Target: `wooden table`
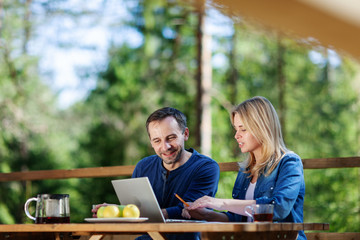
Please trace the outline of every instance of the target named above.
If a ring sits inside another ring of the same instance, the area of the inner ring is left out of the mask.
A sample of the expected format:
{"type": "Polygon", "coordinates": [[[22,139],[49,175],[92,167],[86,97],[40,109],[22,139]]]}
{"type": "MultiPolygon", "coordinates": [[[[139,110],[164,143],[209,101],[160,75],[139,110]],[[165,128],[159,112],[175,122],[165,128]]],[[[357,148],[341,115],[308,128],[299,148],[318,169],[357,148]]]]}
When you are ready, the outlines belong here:
{"type": "Polygon", "coordinates": [[[101,240],[105,235],[114,234],[139,234],[148,233],[153,239],[158,240],[166,239],[163,234],[168,233],[197,232],[201,232],[201,236],[203,240],[212,239],[245,239],[249,240],[256,239],[277,239],[296,240],[298,230],[303,230],[307,231],[314,230],[321,231],[329,229],[329,224],[325,223],[100,223],[96,224],[92,223],[85,223],[71,224],[22,224],[0,225],[0,240],[3,239],[35,239],[39,240],[44,239],[53,239],[57,240],[64,239],[76,239],[80,236],[91,236],[90,240],[101,240]]]}

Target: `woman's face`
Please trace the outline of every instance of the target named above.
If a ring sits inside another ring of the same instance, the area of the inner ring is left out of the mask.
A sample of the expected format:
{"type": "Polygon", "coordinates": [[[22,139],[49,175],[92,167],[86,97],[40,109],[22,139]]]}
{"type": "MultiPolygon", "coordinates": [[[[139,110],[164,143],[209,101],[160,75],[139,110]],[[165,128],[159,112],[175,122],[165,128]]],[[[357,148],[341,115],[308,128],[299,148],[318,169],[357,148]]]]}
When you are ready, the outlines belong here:
{"type": "Polygon", "coordinates": [[[251,133],[245,129],[245,128],[242,122],[241,122],[239,114],[235,114],[234,117],[233,124],[236,131],[235,136],[234,136],[239,145],[239,147],[243,153],[250,152],[254,153],[256,160],[258,155],[259,157],[261,153],[261,145],[251,133]]]}

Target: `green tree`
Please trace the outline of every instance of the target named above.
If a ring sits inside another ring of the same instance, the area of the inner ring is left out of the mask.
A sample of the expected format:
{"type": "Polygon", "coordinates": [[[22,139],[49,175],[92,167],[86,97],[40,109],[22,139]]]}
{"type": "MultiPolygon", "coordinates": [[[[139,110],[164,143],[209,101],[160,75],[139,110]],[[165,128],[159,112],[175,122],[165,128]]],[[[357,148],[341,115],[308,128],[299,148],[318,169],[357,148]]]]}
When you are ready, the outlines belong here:
{"type": "MultiPolygon", "coordinates": [[[[32,34],[31,15],[30,6],[32,1],[27,1],[27,5],[17,1],[7,1],[3,3],[0,37],[1,42],[0,57],[0,127],[1,131],[0,138],[0,171],[4,172],[62,168],[74,166],[70,159],[71,140],[64,132],[64,125],[60,119],[62,115],[60,111],[56,110],[55,96],[41,80],[38,70],[38,58],[30,55],[28,51],[28,45],[32,34]]],[[[32,184],[31,182],[15,182],[11,183],[3,183],[0,189],[0,208],[5,213],[0,216],[0,223],[24,222],[24,211],[19,206],[23,205],[27,198],[33,196],[33,189],[37,190],[41,185],[46,187],[47,183],[32,184]]],[[[57,191],[58,187],[55,183],[52,187],[52,191],[57,191]]]]}
{"type": "MultiPolygon", "coordinates": [[[[63,26],[64,19],[78,23],[100,21],[103,12],[102,8],[93,11],[69,7],[68,1],[50,1],[42,3],[27,1],[27,5],[20,1],[7,1],[3,3],[0,25],[0,129],[0,171],[5,172],[28,170],[107,166],[130,164],[136,164],[139,159],[153,153],[148,141],[145,125],[146,118],[153,111],[164,106],[173,106],[183,111],[188,117],[190,140],[186,146],[195,146],[196,114],[196,75],[198,66],[196,62],[196,30],[199,23],[198,14],[193,7],[178,2],[161,0],[124,1],[130,15],[125,23],[114,17],[110,28],[116,33],[121,25],[136,30],[143,42],[137,46],[113,42],[108,51],[108,61],[104,70],[84,69],[83,82],[95,72],[97,84],[86,100],[64,110],[59,110],[55,105],[56,97],[42,81],[38,68],[39,59],[29,54],[28,45],[35,37],[34,33],[41,25],[39,20],[44,23],[50,22],[58,26],[63,26]],[[34,10],[44,13],[40,19],[34,14],[34,10]]],[[[315,48],[278,35],[262,31],[245,21],[233,23],[234,34],[230,36],[213,36],[213,54],[229,61],[214,67],[213,72],[212,106],[213,140],[212,157],[219,162],[242,160],[244,156],[236,145],[229,117],[231,106],[255,95],[263,95],[271,101],[281,116],[286,144],[303,158],[350,156],[359,154],[356,144],[359,138],[359,101],[357,93],[353,86],[357,65],[348,59],[341,57],[338,65],[331,64],[327,51],[322,48],[315,48]],[[316,62],[310,57],[315,54],[320,55],[320,61],[316,62]]],[[[359,172],[355,169],[305,170],[307,194],[304,211],[305,221],[330,222],[331,231],[359,231],[359,172]]],[[[26,221],[21,207],[27,198],[41,192],[58,192],[70,194],[72,222],[82,222],[84,217],[90,216],[91,204],[117,201],[109,178],[93,179],[47,180],[42,181],[1,183],[0,192],[0,223],[10,223],[26,221]]],[[[221,175],[218,197],[230,197],[236,173],[225,173],[221,175]]],[[[63,47],[84,47],[80,42],[59,41],[63,47]]]]}

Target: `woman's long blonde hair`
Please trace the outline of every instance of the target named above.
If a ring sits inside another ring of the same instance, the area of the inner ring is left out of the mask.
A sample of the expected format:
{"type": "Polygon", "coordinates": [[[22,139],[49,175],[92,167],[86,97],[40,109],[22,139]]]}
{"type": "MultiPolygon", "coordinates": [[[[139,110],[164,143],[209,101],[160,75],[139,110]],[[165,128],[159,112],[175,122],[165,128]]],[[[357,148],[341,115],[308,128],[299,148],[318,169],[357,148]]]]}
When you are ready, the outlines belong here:
{"type": "Polygon", "coordinates": [[[244,163],[245,172],[250,173],[250,177],[254,176],[254,174],[262,174],[269,175],[275,168],[283,156],[288,151],[284,143],[282,135],[280,122],[276,111],[270,101],[264,97],[256,96],[241,103],[232,111],[231,118],[232,125],[234,122],[234,117],[237,113],[245,129],[251,133],[261,145],[262,154],[261,159],[255,159],[254,153],[250,152],[248,159],[244,163]],[[256,161],[261,162],[256,167],[255,166],[256,161]]]}

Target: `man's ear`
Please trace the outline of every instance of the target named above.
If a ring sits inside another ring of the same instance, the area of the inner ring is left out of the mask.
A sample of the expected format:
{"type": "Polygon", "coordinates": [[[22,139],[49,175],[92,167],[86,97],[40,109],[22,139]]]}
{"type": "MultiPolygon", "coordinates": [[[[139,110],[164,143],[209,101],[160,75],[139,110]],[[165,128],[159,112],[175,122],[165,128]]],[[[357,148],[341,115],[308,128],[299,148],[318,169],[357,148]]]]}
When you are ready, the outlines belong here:
{"type": "Polygon", "coordinates": [[[187,141],[189,137],[189,130],[186,126],[184,133],[184,141],[187,141]]]}

